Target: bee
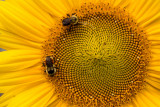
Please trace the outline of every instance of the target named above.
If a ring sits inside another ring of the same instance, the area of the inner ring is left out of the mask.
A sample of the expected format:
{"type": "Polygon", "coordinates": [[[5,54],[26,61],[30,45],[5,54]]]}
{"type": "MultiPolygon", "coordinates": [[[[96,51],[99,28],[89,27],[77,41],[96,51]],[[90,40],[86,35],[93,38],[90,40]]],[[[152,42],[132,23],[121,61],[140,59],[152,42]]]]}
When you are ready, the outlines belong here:
{"type": "Polygon", "coordinates": [[[78,18],[75,14],[74,12],[70,18],[70,16],[68,13],[67,15],[69,18],[66,18],[62,20],[62,22],[63,26],[74,25],[78,24],[78,18]]]}
{"type": "Polygon", "coordinates": [[[69,32],[71,30],[71,26],[75,25],[73,26],[77,25],[80,25],[89,26],[93,29],[96,29],[97,31],[97,28],[91,25],[87,22],[79,22],[78,16],[74,15],[77,13],[73,13],[71,17],[70,16],[69,14],[66,15],[70,18],[66,18],[62,20],[63,27],[64,26],[69,26],[69,32]]]}
{"type": "Polygon", "coordinates": [[[53,77],[56,72],[56,69],[58,69],[55,65],[55,63],[54,65],[55,59],[53,57],[47,56],[46,59],[45,63],[43,63],[43,66],[46,66],[46,70],[45,71],[47,74],[48,75],[52,77],[52,75],[53,77]]]}

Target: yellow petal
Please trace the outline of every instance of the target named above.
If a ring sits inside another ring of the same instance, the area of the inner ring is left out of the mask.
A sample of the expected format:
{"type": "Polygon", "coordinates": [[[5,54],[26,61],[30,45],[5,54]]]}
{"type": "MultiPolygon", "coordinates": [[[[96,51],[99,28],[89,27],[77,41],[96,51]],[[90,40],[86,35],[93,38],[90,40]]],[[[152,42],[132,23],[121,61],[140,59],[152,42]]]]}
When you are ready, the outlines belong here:
{"type": "Polygon", "coordinates": [[[138,1],[140,0],[135,0],[130,2],[132,3],[130,4],[133,4],[128,7],[127,8],[130,14],[135,17],[138,23],[140,22],[144,22],[143,21],[148,18],[154,17],[155,14],[158,13],[160,8],[159,7],[159,0],[144,0],[138,1]]]}
{"type": "Polygon", "coordinates": [[[47,93],[41,98],[36,102],[33,102],[35,103],[31,106],[36,107],[42,107],[40,106],[44,107],[47,106],[47,102],[49,101],[53,94],[53,91],[55,90],[51,90],[47,93]]]}
{"type": "Polygon", "coordinates": [[[142,100],[139,93],[138,93],[135,99],[136,99],[136,101],[138,105],[138,107],[147,107],[147,105],[143,100],[143,98],[142,100]]]}
{"type": "MultiPolygon", "coordinates": [[[[143,2],[143,6],[142,4],[140,9],[139,7],[139,13],[138,11],[136,17],[138,21],[139,22],[140,22],[150,16],[154,16],[155,13],[160,12],[158,10],[160,9],[158,4],[160,3],[159,0],[151,0],[145,1],[147,0],[142,0],[143,2]]],[[[139,5],[138,3],[137,5],[139,5]]]]}
{"type": "Polygon", "coordinates": [[[39,59],[35,60],[22,62],[11,64],[0,65],[0,72],[2,73],[5,72],[3,73],[9,72],[21,70],[26,68],[30,67],[39,63],[39,59]]]}
{"type": "Polygon", "coordinates": [[[42,43],[40,43],[26,39],[20,36],[9,32],[4,30],[0,29],[0,42],[1,40],[0,45],[0,47],[7,50],[12,49],[41,49],[41,47],[42,43]]]}
{"type": "Polygon", "coordinates": [[[0,97],[0,104],[5,105],[7,104],[8,105],[11,99],[20,93],[33,87],[46,82],[48,81],[43,77],[37,80],[33,80],[29,82],[25,83],[12,86],[7,87],[5,86],[1,86],[0,88],[6,89],[4,90],[6,91],[2,93],[4,93],[3,96],[0,97]]]}
{"type": "MultiPolygon", "coordinates": [[[[155,15],[148,17],[150,18],[143,19],[143,23],[141,20],[140,24],[141,22],[141,26],[143,26],[145,30],[149,28],[151,28],[155,26],[158,26],[160,29],[160,13],[155,13],[155,15]]],[[[159,8],[159,10],[160,10],[160,9],[159,8]]]]}
{"type": "Polygon", "coordinates": [[[132,98],[133,104],[135,107],[140,107],[140,105],[138,103],[136,97],[138,96],[136,96],[132,98]]]}
{"type": "Polygon", "coordinates": [[[57,94],[55,93],[54,93],[47,103],[48,106],[50,106],[54,104],[58,104],[57,103],[59,99],[57,94]]]}
{"type": "Polygon", "coordinates": [[[149,66],[148,69],[151,70],[155,71],[156,72],[160,72],[160,66],[149,66]]]}
{"type": "Polygon", "coordinates": [[[41,70],[41,66],[35,66],[37,67],[32,67],[18,71],[7,73],[1,73],[1,77],[0,80],[8,79],[12,79],[15,78],[28,76],[33,75],[42,75],[43,72],[41,70]]]}
{"type": "Polygon", "coordinates": [[[48,107],[53,107],[57,106],[58,103],[59,105],[60,100],[61,99],[57,98],[56,99],[51,102],[53,103],[49,103],[48,107]]]}
{"type": "MultiPolygon", "coordinates": [[[[54,22],[53,20],[49,15],[49,14],[42,10],[41,7],[38,6],[35,2],[35,0],[34,1],[32,0],[23,1],[15,0],[14,1],[10,1],[9,0],[10,4],[16,5],[16,8],[20,8],[28,15],[26,16],[30,16],[32,17],[42,25],[48,28],[51,26],[52,26],[53,22],[54,22]]],[[[38,29],[39,29],[43,26],[35,26],[37,25],[33,26],[36,27],[38,29]]],[[[44,28],[43,31],[44,33],[44,28]]]]}
{"type": "Polygon", "coordinates": [[[9,51],[4,51],[0,53],[0,59],[1,57],[0,64],[0,73],[6,72],[15,71],[21,70],[32,66],[38,64],[39,62],[41,66],[40,59],[41,59],[40,52],[39,50],[11,50],[9,51]]]}
{"type": "Polygon", "coordinates": [[[142,94],[141,92],[141,96],[140,94],[142,100],[150,107],[159,107],[160,106],[159,99],[155,94],[151,94],[150,91],[144,90],[142,94]]]}
{"type": "Polygon", "coordinates": [[[47,83],[43,83],[39,85],[25,91],[15,96],[11,101],[8,106],[9,107],[15,107],[19,106],[23,107],[27,107],[31,106],[46,94],[50,91],[51,91],[51,84],[47,83]]]}
{"type": "Polygon", "coordinates": [[[158,90],[160,90],[160,86],[159,79],[157,78],[152,77],[148,77],[144,80],[146,80],[147,84],[158,90]]]}
{"type": "MultiPolygon", "coordinates": [[[[61,104],[61,106],[59,106],[59,107],[68,107],[69,105],[68,103],[63,102],[63,104],[61,104]]],[[[57,107],[58,107],[58,106],[57,107]]]]}
{"type": "MultiPolygon", "coordinates": [[[[43,1],[45,0],[35,0],[35,2],[34,0],[35,4],[39,6],[39,8],[40,8],[44,11],[49,14],[54,18],[58,17],[62,17],[61,16],[66,14],[68,9],[66,7],[68,6],[64,4],[66,3],[62,3],[64,2],[60,0],[52,1],[54,0],[43,1]]],[[[72,8],[71,6],[70,8],[72,8]]]]}
{"type": "Polygon", "coordinates": [[[117,6],[122,8],[126,7],[125,8],[132,2],[128,0],[115,0],[114,4],[113,5],[113,6],[117,6]]]}
{"type": "Polygon", "coordinates": [[[0,22],[4,27],[0,29],[3,29],[9,31],[13,33],[21,36],[21,37],[37,42],[35,41],[42,42],[44,40],[47,35],[45,34],[47,34],[44,28],[42,27],[47,26],[42,23],[42,22],[38,20],[34,17],[28,13],[22,8],[16,6],[12,4],[7,2],[8,3],[6,3],[1,7],[0,8],[0,12],[1,12],[0,16],[1,22],[0,22]]]}
{"type": "Polygon", "coordinates": [[[153,77],[158,78],[160,79],[160,71],[149,71],[147,72],[148,76],[149,76],[153,77]]]}
{"type": "Polygon", "coordinates": [[[43,75],[32,75],[30,76],[20,77],[8,79],[2,79],[0,82],[0,86],[2,86],[15,85],[22,84],[33,81],[38,80],[44,77],[43,75]]]}
{"type": "Polygon", "coordinates": [[[14,86],[1,86],[0,89],[0,93],[5,93],[6,92],[14,86]]]}
{"type": "MultiPolygon", "coordinates": [[[[146,87],[145,88],[144,91],[146,91],[147,92],[148,96],[151,96],[152,98],[155,98],[155,101],[154,101],[156,104],[160,102],[157,102],[157,100],[159,100],[160,99],[160,96],[159,96],[160,95],[160,92],[159,89],[158,89],[153,86],[152,85],[147,83],[146,87]],[[153,96],[153,97],[152,96],[153,96]]],[[[154,99],[153,99],[154,100],[154,99]]]]}
{"type": "Polygon", "coordinates": [[[58,104],[55,105],[55,107],[61,107],[65,102],[62,100],[61,99],[58,103],[58,104]]]}

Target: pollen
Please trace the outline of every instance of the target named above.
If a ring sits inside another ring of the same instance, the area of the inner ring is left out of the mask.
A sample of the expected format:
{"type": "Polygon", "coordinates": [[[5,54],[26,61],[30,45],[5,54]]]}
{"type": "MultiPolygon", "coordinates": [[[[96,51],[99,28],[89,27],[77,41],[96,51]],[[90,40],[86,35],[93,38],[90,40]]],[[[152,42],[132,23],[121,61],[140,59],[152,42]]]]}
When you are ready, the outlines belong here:
{"type": "MultiPolygon", "coordinates": [[[[73,9],[70,14],[75,13],[78,18],[78,22],[81,24],[73,25],[70,27],[61,25],[63,18],[61,18],[56,26],[54,25],[52,29],[50,29],[50,34],[47,39],[44,43],[43,50],[43,54],[42,61],[44,61],[46,56],[54,56],[55,60],[55,66],[58,68],[56,74],[52,77],[48,77],[55,86],[56,93],[58,93],[58,97],[63,100],[72,105],[85,106],[85,107],[90,106],[100,107],[101,106],[113,107],[120,106],[126,103],[129,103],[132,99],[138,92],[142,90],[145,85],[145,78],[147,74],[147,66],[150,60],[150,44],[147,39],[147,35],[143,29],[139,27],[135,20],[123,9],[118,7],[114,7],[109,4],[105,4],[101,3],[97,4],[87,3],[82,5],[80,9],[73,9]]],[[[42,67],[43,71],[45,70],[45,67],[42,67]]],[[[64,18],[68,16],[66,15],[64,18]]]]}

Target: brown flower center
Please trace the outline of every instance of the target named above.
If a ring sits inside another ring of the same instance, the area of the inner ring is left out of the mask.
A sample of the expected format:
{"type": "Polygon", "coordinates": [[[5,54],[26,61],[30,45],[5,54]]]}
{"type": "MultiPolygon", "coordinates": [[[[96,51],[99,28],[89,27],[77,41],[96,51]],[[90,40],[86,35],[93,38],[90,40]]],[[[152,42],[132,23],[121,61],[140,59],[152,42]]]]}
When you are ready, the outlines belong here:
{"type": "Polygon", "coordinates": [[[146,67],[149,61],[149,45],[147,40],[146,35],[139,27],[135,22],[125,11],[118,8],[112,8],[108,5],[102,4],[92,5],[94,4],[85,4],[78,10],[74,10],[73,13],[76,13],[79,19],[80,25],[72,25],[71,28],[62,26],[61,21],[58,23],[60,23],[57,27],[52,29],[51,34],[43,47],[45,55],[44,54],[43,61],[44,61],[46,56],[54,56],[56,60],[55,64],[58,68],[56,74],[50,78],[55,86],[60,98],[69,103],[78,105],[83,106],[93,106],[93,105],[98,107],[103,106],[118,106],[127,102],[144,86],[144,80],[146,73],[146,67]]]}

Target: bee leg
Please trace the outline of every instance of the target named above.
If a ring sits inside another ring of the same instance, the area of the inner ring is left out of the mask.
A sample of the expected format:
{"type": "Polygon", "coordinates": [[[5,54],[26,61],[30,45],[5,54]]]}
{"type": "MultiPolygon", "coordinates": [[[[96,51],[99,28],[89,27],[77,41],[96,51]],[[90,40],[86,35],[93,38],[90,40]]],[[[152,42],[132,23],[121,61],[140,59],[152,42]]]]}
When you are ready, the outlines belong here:
{"type": "Polygon", "coordinates": [[[85,25],[83,23],[79,22],[78,21],[76,25],[75,23],[75,26],[80,25],[85,25]]]}
{"type": "Polygon", "coordinates": [[[72,15],[75,15],[77,13],[72,13],[72,15]]]}
{"type": "Polygon", "coordinates": [[[42,63],[43,67],[45,67],[45,63],[44,62],[42,63]]]}
{"type": "Polygon", "coordinates": [[[55,57],[53,57],[54,62],[55,64],[55,57]]]}
{"type": "Polygon", "coordinates": [[[47,70],[47,69],[43,71],[48,74],[47,70]]]}
{"type": "Polygon", "coordinates": [[[70,24],[68,31],[69,29],[69,33],[71,30],[72,24],[71,26],[70,24]]]}
{"type": "Polygon", "coordinates": [[[57,70],[57,68],[53,63],[53,68],[56,68],[57,70]]]}
{"type": "Polygon", "coordinates": [[[71,17],[69,16],[71,15],[67,14],[68,17],[71,17]]]}
{"type": "Polygon", "coordinates": [[[56,67],[54,67],[57,69],[60,69],[56,67]]]}

